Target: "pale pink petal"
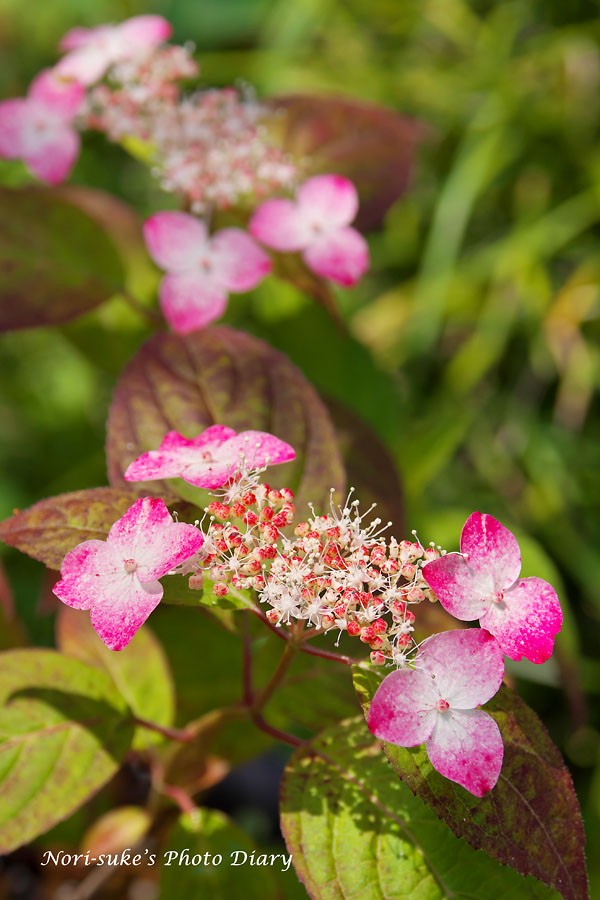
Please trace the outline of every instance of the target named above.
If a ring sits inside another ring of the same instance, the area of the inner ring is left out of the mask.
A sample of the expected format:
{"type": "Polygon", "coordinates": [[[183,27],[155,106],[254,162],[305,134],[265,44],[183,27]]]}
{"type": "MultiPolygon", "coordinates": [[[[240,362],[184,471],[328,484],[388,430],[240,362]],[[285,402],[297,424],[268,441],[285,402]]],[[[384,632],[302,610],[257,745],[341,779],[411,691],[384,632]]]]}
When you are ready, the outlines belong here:
{"type": "Polygon", "coordinates": [[[66,555],[61,565],[61,580],[55,584],[52,590],[64,603],[78,609],[90,609],[101,595],[100,585],[104,577],[108,577],[109,581],[113,576],[123,573],[118,568],[117,558],[105,541],[97,540],[89,540],[78,545],[66,555]]]}
{"type": "Polygon", "coordinates": [[[339,228],[350,224],[357,214],[359,205],[359,198],[354,184],[343,176],[332,174],[326,174],[312,177],[301,185],[297,193],[297,200],[302,214],[306,213],[312,220],[317,219],[323,223],[326,228],[339,228]]]}
{"type": "Polygon", "coordinates": [[[100,79],[113,60],[104,47],[91,41],[89,45],[83,45],[79,48],[71,51],[57,63],[54,69],[57,74],[65,78],[73,79],[84,85],[92,85],[100,79]]]}
{"type": "Polygon", "coordinates": [[[521,579],[509,590],[504,592],[504,600],[492,604],[480,621],[481,625],[492,633],[498,641],[503,652],[511,659],[518,660],[524,657],[535,663],[544,663],[552,654],[555,636],[562,627],[562,612],[558,598],[554,589],[549,583],[539,578],[532,577],[521,579]]]}
{"type": "Polygon", "coordinates": [[[273,199],[265,202],[254,212],[249,224],[249,230],[253,237],[269,247],[282,252],[291,252],[300,250],[307,246],[313,236],[311,229],[307,226],[296,205],[293,201],[285,199],[273,199]]]}
{"type": "Polygon", "coordinates": [[[483,571],[477,576],[462,555],[457,553],[449,553],[424,565],[422,569],[423,576],[445,609],[458,619],[465,621],[471,621],[481,617],[493,601],[493,586],[491,578],[483,571]]]}
{"type": "Polygon", "coordinates": [[[236,431],[230,427],[219,424],[215,424],[207,428],[199,435],[190,442],[197,447],[203,447],[209,444],[213,444],[217,446],[236,436],[236,431]]]}
{"type": "Polygon", "coordinates": [[[80,146],[80,139],[78,134],[66,126],[63,130],[55,132],[51,139],[46,140],[34,151],[29,151],[23,158],[27,165],[40,179],[49,184],[54,185],[62,183],[68,176],[79,154],[80,146]]]}
{"type": "Polygon", "coordinates": [[[252,289],[271,271],[272,265],[269,257],[244,230],[229,227],[218,232],[211,240],[211,260],[216,279],[232,292],[244,292],[252,289]]]}
{"type": "Polygon", "coordinates": [[[72,120],[82,106],[85,96],[85,87],[76,81],[68,80],[57,75],[55,70],[48,69],[41,72],[32,82],[27,96],[41,103],[54,114],[68,121],[72,120]]]}
{"type": "Polygon", "coordinates": [[[461,534],[460,545],[461,552],[467,555],[470,568],[478,575],[483,573],[492,579],[493,591],[500,591],[511,586],[519,576],[521,565],[521,556],[518,543],[513,534],[495,518],[487,514],[475,512],[468,517],[461,534]]]}
{"type": "Polygon", "coordinates": [[[418,665],[435,675],[437,687],[442,698],[448,702],[452,708],[470,709],[485,703],[495,695],[502,682],[504,671],[503,654],[497,641],[488,631],[478,628],[448,631],[431,637],[422,644],[418,657],[418,665]]]}
{"type": "Polygon", "coordinates": [[[24,138],[28,120],[28,101],[20,98],[5,101],[0,104],[0,157],[7,159],[21,159],[24,145],[24,138]]]}
{"type": "Polygon", "coordinates": [[[501,771],[504,750],[501,734],[495,721],[486,713],[480,710],[458,710],[450,709],[438,714],[434,729],[426,744],[427,753],[434,768],[447,778],[461,785],[477,797],[481,797],[496,785],[501,771]]]}
{"type": "Polygon", "coordinates": [[[186,213],[174,211],[164,211],[151,216],[144,224],[143,228],[145,240],[150,254],[154,260],[160,267],[169,272],[182,272],[194,267],[198,262],[199,254],[208,250],[208,242],[206,226],[200,219],[186,213]]]}
{"type": "MultiPolygon", "coordinates": [[[[75,50],[91,41],[99,29],[95,28],[91,28],[75,27],[67,32],[60,41],[59,46],[60,50],[65,51],[75,50]]],[[[105,29],[108,26],[100,26],[105,29]]]]}
{"type": "Polygon", "coordinates": [[[329,232],[325,232],[307,246],[302,255],[309,268],[321,277],[329,279],[343,286],[351,286],[356,283],[369,267],[369,253],[368,246],[364,238],[354,229],[350,227],[345,227],[329,232]]]}
{"type": "Polygon", "coordinates": [[[367,721],[368,727],[375,736],[385,741],[406,747],[420,745],[432,734],[438,714],[437,706],[440,696],[433,678],[426,671],[407,669],[402,669],[392,673],[384,679],[374,695],[369,711],[367,721]]]}
{"type": "Polygon", "coordinates": [[[201,273],[187,273],[183,274],[169,274],[163,279],[159,291],[159,297],[164,316],[173,330],[180,334],[187,334],[204,327],[221,316],[227,307],[227,295],[224,290],[217,286],[201,273]]]}
{"type": "Polygon", "coordinates": [[[161,600],[163,593],[162,585],[156,580],[142,585],[134,575],[130,575],[125,585],[118,594],[108,595],[91,609],[91,623],[101,639],[111,650],[118,651],[127,646],[161,600]]]}
{"type": "Polygon", "coordinates": [[[129,509],[110,529],[107,541],[114,553],[120,555],[123,561],[132,559],[137,565],[136,576],[143,583],[157,579],[194,554],[201,546],[203,542],[202,533],[192,525],[175,523],[162,499],[148,497],[137,500],[129,509]]]}
{"type": "Polygon", "coordinates": [[[126,47],[135,52],[146,47],[152,47],[168,39],[172,33],[172,26],[166,19],[157,15],[141,15],[129,19],[118,26],[119,36],[123,38],[126,47]]]}
{"type": "Polygon", "coordinates": [[[293,447],[287,443],[270,434],[257,431],[246,431],[240,433],[228,442],[225,449],[229,458],[241,460],[242,456],[247,468],[260,468],[264,466],[287,462],[295,458],[295,452],[293,447]]]}

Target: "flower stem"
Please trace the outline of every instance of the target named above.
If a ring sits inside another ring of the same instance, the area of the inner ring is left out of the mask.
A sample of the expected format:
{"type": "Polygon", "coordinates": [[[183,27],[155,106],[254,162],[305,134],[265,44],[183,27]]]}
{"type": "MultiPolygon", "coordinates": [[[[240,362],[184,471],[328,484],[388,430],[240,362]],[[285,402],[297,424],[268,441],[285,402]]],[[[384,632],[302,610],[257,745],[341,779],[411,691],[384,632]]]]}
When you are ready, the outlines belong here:
{"type": "Polygon", "coordinates": [[[285,647],[275,671],[267,684],[254,700],[251,706],[252,713],[257,713],[261,711],[267,703],[276,689],[283,679],[298,649],[293,643],[288,642],[285,647]]]}
{"type": "Polygon", "coordinates": [[[195,737],[194,733],[186,730],[171,728],[134,716],[133,720],[136,725],[158,733],[171,740],[186,743],[190,743],[194,741],[195,737]]]}

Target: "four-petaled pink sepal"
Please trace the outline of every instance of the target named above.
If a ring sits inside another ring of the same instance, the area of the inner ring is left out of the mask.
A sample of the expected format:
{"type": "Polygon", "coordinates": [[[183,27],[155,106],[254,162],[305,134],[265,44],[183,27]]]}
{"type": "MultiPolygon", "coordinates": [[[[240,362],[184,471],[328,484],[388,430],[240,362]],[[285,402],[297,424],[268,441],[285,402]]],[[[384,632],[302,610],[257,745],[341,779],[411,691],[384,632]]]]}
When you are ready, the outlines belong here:
{"type": "Polygon", "coordinates": [[[437,634],[425,641],[415,661],[416,669],[399,669],[386,677],[374,695],[367,719],[370,730],[380,739],[404,747],[416,746],[425,742],[428,756],[434,768],[447,778],[458,783],[476,796],[481,797],[495,786],[502,768],[503,744],[498,726],[492,717],[476,707],[494,697],[502,681],[504,669],[502,652],[496,640],[484,629],[471,629],[437,634]]]}
{"type": "Polygon", "coordinates": [[[245,231],[237,228],[226,228],[209,237],[205,224],[197,218],[185,213],[168,211],[155,214],[144,223],[144,235],[150,255],[167,273],[161,284],[159,293],[162,310],[172,329],[181,334],[186,334],[203,327],[223,314],[227,304],[228,293],[245,292],[255,287],[271,270],[271,262],[268,256],[245,231]]]}
{"type": "Polygon", "coordinates": [[[238,434],[232,429],[222,425],[213,425],[193,439],[188,439],[174,431],[168,433],[157,450],[146,452],[131,463],[124,474],[127,481],[144,481],[179,477],[191,484],[200,488],[213,489],[224,486],[242,472],[260,468],[264,466],[287,462],[295,458],[295,451],[290,445],[270,434],[258,431],[246,431],[238,434]]]}
{"type": "Polygon", "coordinates": [[[61,566],[61,579],[52,590],[60,600],[74,608],[90,611],[92,625],[105,644],[112,650],[120,650],[128,644],[162,598],[163,588],[158,580],[178,565],[192,557],[201,547],[204,539],[202,533],[194,525],[175,523],[162,500],[154,498],[138,499],[111,528],[106,540],[89,540],[80,544],[67,554],[61,566]]]}
{"type": "Polygon", "coordinates": [[[535,663],[544,663],[552,654],[555,636],[562,628],[562,611],[555,590],[548,582],[536,577],[520,578],[521,558],[519,547],[515,537],[507,528],[490,515],[475,512],[468,518],[461,535],[460,554],[450,553],[423,566],[423,575],[445,609],[457,618],[464,621],[479,619],[480,625],[495,636],[506,656],[514,660],[524,657],[535,663]]]}
{"type": "Polygon", "coordinates": [[[351,181],[341,176],[331,174],[311,177],[298,190],[295,202],[288,199],[273,199],[265,201],[255,212],[248,228],[253,236],[267,246],[282,252],[300,252],[307,266],[318,275],[344,286],[354,285],[369,267],[368,245],[360,233],[350,226],[356,215],[359,203],[357,191],[351,181]]]}
{"type": "Polygon", "coordinates": [[[27,97],[8,100],[0,103],[0,157],[7,159],[22,159],[31,171],[44,182],[54,185],[59,184],[67,178],[79,154],[80,138],[72,123],[84,100],[84,89],[79,83],[59,78],[53,70],[44,70],[31,83],[27,97]]]}
{"type": "Polygon", "coordinates": [[[89,29],[80,27],[70,30],[60,42],[60,49],[67,52],[56,68],[60,75],[75,79],[85,85],[91,85],[100,79],[111,65],[136,56],[146,50],[150,50],[171,36],[172,28],[169,22],[159,15],[143,15],[131,18],[117,25],[104,25],[89,29]]]}

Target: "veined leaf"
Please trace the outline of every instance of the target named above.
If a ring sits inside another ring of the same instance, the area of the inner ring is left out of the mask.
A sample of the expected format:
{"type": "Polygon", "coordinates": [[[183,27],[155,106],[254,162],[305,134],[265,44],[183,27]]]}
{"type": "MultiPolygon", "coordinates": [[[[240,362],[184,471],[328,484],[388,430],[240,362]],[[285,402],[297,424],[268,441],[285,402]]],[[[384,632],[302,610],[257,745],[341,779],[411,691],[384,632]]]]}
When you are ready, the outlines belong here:
{"type": "MultiPolygon", "coordinates": [[[[585,840],[579,807],[570,776],[558,751],[535,713],[515,694],[503,686],[499,693],[484,707],[498,723],[504,742],[504,760],[499,780],[495,788],[481,799],[440,775],[431,765],[424,747],[404,748],[386,743],[381,744],[397,776],[420,798],[459,836],[524,875],[532,875],[558,890],[565,900],[583,900],[588,894],[584,852],[585,840]]],[[[357,692],[365,713],[381,679],[372,672],[357,670],[354,677],[357,692]]]]}
{"type": "Polygon", "coordinates": [[[96,668],[49,650],[15,650],[1,654],[0,662],[0,852],[5,853],[26,843],[72,813],[113,776],[130,746],[133,734],[133,724],[129,710],[110,678],[96,668]]]}

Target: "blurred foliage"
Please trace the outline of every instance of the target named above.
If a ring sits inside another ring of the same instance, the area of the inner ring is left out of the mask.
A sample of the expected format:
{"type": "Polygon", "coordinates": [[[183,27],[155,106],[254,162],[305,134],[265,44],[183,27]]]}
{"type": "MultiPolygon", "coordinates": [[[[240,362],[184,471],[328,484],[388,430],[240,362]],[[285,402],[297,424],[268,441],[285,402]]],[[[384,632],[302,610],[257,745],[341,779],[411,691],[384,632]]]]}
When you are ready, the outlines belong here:
{"type": "MultiPolygon", "coordinates": [[[[570,612],[555,667],[531,681],[528,667],[512,667],[522,694],[541,714],[571,766],[589,830],[592,889],[600,892],[600,723],[595,699],[599,691],[600,583],[600,420],[598,413],[600,282],[600,152],[597,139],[600,108],[600,22],[592,0],[511,0],[501,3],[484,0],[241,0],[190,2],[183,0],[95,0],[55,0],[32,9],[18,0],[0,0],[0,95],[20,94],[40,67],[54,62],[56,43],[66,29],[155,10],[174,22],[176,40],[194,40],[207,84],[250,83],[260,95],[297,91],[337,92],[385,104],[424,123],[425,133],[410,191],[389,212],[383,229],[372,236],[373,272],[339,301],[350,338],[290,286],[268,281],[251,300],[234,298],[227,320],[268,338],[291,356],[320,390],[361,414],[390,449],[404,478],[405,519],[423,538],[457,543],[457,529],[471,509],[484,509],[527,536],[538,575],[557,568],[570,612]],[[567,691],[556,688],[561,674],[567,691]]],[[[104,419],[117,373],[148,331],[145,321],[119,298],[65,328],[11,333],[0,339],[0,415],[2,420],[0,516],[54,493],[104,484],[104,419]]],[[[72,180],[111,190],[145,212],[169,204],[142,168],[118,149],[89,136],[72,180]]],[[[48,641],[49,630],[34,608],[39,569],[7,551],[7,570],[34,641],[48,641]]]]}

